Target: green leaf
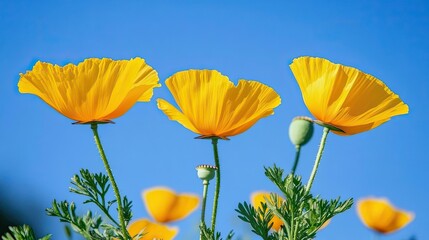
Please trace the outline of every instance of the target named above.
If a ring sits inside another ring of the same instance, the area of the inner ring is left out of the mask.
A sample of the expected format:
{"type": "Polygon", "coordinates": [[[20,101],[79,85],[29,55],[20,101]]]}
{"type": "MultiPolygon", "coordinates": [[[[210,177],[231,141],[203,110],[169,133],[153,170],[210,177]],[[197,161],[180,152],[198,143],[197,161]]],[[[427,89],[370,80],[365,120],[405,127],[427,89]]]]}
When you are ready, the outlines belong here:
{"type": "Polygon", "coordinates": [[[306,191],[305,185],[302,184],[301,177],[291,174],[284,176],[284,170],[275,166],[270,168],[265,168],[265,174],[277,187],[282,194],[282,200],[278,194],[271,193],[269,198],[262,205],[262,207],[257,210],[252,206],[246,203],[239,204],[237,211],[240,219],[250,224],[254,233],[258,235],[263,239],[288,240],[310,240],[315,238],[318,229],[327,221],[336,215],[345,211],[351,207],[353,203],[352,199],[341,202],[339,198],[332,200],[325,200],[306,191]],[[269,223],[273,215],[277,216],[283,223],[282,227],[277,232],[270,230],[271,226],[269,223]]]}
{"type": "MultiPolygon", "coordinates": [[[[221,238],[221,234],[220,232],[216,232],[216,234],[209,228],[208,228],[204,225],[202,226],[200,226],[201,234],[201,240],[223,240],[223,238],[221,238]]],[[[232,239],[234,235],[233,231],[230,231],[225,239],[226,240],[232,240],[232,239]]]]}
{"type": "MultiPolygon", "coordinates": [[[[28,225],[25,225],[21,226],[10,226],[9,228],[9,232],[2,236],[2,240],[35,240],[37,239],[32,229],[28,225]]],[[[47,240],[51,239],[51,234],[50,234],[38,239],[41,240],[47,240]]]]}
{"type": "Polygon", "coordinates": [[[242,220],[249,223],[252,227],[252,232],[258,235],[264,239],[270,239],[269,232],[273,224],[274,223],[270,223],[272,219],[273,215],[271,211],[267,208],[267,204],[262,203],[260,208],[256,210],[253,206],[245,202],[239,204],[236,210],[240,214],[238,217],[242,220]]]}

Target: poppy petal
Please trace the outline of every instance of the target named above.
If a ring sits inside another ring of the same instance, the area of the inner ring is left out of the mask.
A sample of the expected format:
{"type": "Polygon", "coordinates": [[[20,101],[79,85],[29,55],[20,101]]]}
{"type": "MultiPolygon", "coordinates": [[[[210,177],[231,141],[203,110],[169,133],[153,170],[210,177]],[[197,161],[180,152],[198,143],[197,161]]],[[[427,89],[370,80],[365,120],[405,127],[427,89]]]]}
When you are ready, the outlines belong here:
{"type": "Polygon", "coordinates": [[[357,211],[360,218],[364,225],[378,232],[385,234],[393,232],[398,230],[404,227],[412,221],[414,217],[414,214],[406,211],[395,208],[387,199],[381,198],[366,198],[358,201],[357,206],[357,211]]]}
{"type": "Polygon", "coordinates": [[[337,134],[342,135],[351,135],[372,129],[384,123],[394,116],[408,113],[408,106],[380,80],[355,68],[333,63],[323,58],[301,57],[294,60],[290,67],[296,79],[301,90],[304,102],[311,113],[320,121],[324,123],[339,128],[345,132],[333,131],[337,134]]]}
{"type": "Polygon", "coordinates": [[[279,105],[281,101],[279,96],[272,88],[255,81],[240,80],[236,87],[227,77],[214,70],[187,70],[175,74],[166,80],[166,84],[173,96],[180,110],[174,111],[170,110],[164,103],[158,105],[161,110],[172,120],[176,120],[184,126],[194,132],[205,137],[211,137],[215,136],[225,139],[229,136],[237,135],[245,131],[255,124],[259,119],[273,114],[273,109],[279,105]],[[181,111],[182,115],[177,113],[181,111]]]}
{"type": "Polygon", "coordinates": [[[194,194],[178,194],[168,188],[164,187],[154,187],[143,192],[142,195],[146,208],[151,217],[156,221],[161,223],[165,223],[175,221],[182,219],[186,217],[190,214],[198,207],[199,201],[199,197],[194,194]]]}
{"type": "Polygon", "coordinates": [[[153,93],[153,88],[159,87],[157,73],[140,58],[136,58],[129,60],[119,60],[90,58],[85,60],[77,65],[72,64],[68,64],[63,67],[49,63],[37,62],[32,70],[20,75],[18,86],[20,92],[33,94],[38,96],[49,105],[65,116],[79,122],[108,121],[122,115],[127,111],[138,101],[149,101],[153,93]]]}
{"type": "Polygon", "coordinates": [[[172,105],[163,99],[157,99],[157,105],[159,109],[163,111],[165,115],[167,115],[170,120],[172,120],[176,121],[181,124],[188,129],[196,133],[198,133],[198,131],[189,119],[183,113],[178,110],[172,105]]]}
{"type": "Polygon", "coordinates": [[[133,237],[140,233],[143,235],[140,239],[141,240],[152,240],[157,239],[168,240],[172,240],[178,233],[178,228],[174,227],[169,227],[165,225],[152,222],[146,219],[139,219],[129,224],[128,228],[127,229],[131,237],[132,236],[133,237]]]}

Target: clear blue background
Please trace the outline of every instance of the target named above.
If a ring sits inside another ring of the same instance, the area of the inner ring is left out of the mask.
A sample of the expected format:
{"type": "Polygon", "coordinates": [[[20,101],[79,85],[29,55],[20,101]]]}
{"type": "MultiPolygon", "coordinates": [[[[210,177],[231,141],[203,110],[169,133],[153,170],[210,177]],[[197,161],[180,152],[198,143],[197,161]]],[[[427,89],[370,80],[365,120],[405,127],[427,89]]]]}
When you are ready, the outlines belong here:
{"type": "MultiPolygon", "coordinates": [[[[51,108],[36,96],[19,94],[17,88],[19,74],[31,69],[37,60],[58,64],[77,63],[88,57],[107,57],[115,59],[129,59],[137,56],[142,57],[158,71],[161,82],[177,71],[193,68],[217,69],[235,82],[240,78],[260,81],[274,88],[282,98],[282,103],[275,111],[275,115],[261,120],[248,131],[227,141],[221,141],[219,147],[223,175],[218,227],[225,234],[232,228],[241,239],[257,239],[250,231],[248,226],[237,218],[234,210],[239,202],[247,201],[254,190],[276,190],[264,176],[263,167],[275,163],[289,171],[295,151],[288,138],[288,126],[292,118],[299,115],[311,116],[303,103],[299,89],[288,66],[293,58],[305,55],[323,57],[335,62],[356,67],[381,79],[410,106],[410,114],[398,117],[371,131],[349,137],[331,135],[312,191],[325,198],[378,196],[389,198],[396,206],[416,213],[416,219],[404,229],[383,239],[401,240],[414,235],[419,239],[426,239],[429,221],[427,136],[429,73],[429,2],[423,0],[347,1],[88,1],[13,1],[1,0],[0,5],[0,204],[36,228],[39,235],[50,232],[54,233],[54,239],[65,239],[62,222],[43,213],[53,199],[83,200],[68,192],[70,177],[84,167],[96,172],[104,171],[89,126],[77,126],[51,108]]],[[[116,124],[100,126],[99,131],[122,193],[134,201],[135,219],[148,216],[140,198],[142,189],[160,185],[168,186],[180,192],[201,193],[201,186],[194,167],[203,163],[213,164],[211,142],[193,139],[196,135],[175,122],[170,121],[152,102],[137,104],[124,116],[115,120],[116,124]]],[[[319,232],[318,240],[355,240],[370,239],[373,234],[361,224],[354,208],[334,218],[329,227],[319,232]]],[[[310,173],[322,129],[318,127],[312,141],[304,147],[298,171],[306,181],[310,173]]],[[[198,210],[184,221],[173,224],[181,228],[178,239],[197,239],[198,210]]],[[[154,98],[173,99],[164,85],[155,90],[154,98]]],[[[84,211],[90,206],[79,206],[84,211]]]]}

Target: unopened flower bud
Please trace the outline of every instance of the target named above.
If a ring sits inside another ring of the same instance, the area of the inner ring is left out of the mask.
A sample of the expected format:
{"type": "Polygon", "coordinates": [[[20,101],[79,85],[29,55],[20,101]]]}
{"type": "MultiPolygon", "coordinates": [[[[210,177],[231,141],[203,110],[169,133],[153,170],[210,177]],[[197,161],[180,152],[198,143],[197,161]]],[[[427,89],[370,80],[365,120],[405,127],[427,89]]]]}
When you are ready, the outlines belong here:
{"type": "Polygon", "coordinates": [[[297,117],[292,120],[292,121],[289,127],[289,136],[292,143],[296,146],[301,146],[306,144],[311,138],[313,134],[314,129],[313,125],[313,121],[311,118],[307,117],[297,117]]]}
{"type": "Polygon", "coordinates": [[[198,177],[202,180],[205,181],[209,181],[213,179],[214,178],[217,167],[209,165],[207,165],[203,164],[205,165],[200,165],[196,167],[198,177]]]}

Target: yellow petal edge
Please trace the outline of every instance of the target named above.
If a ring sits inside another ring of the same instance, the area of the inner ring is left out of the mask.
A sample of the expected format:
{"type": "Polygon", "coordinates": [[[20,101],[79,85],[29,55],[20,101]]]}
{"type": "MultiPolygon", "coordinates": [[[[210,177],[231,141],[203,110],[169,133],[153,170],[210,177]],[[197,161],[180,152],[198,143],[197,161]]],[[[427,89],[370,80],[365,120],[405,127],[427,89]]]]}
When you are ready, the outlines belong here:
{"type": "Polygon", "coordinates": [[[401,229],[411,222],[414,218],[414,214],[410,212],[395,208],[387,199],[383,198],[365,198],[358,201],[357,206],[357,211],[360,218],[364,225],[373,230],[383,234],[387,234],[401,229]]]}
{"type": "Polygon", "coordinates": [[[300,87],[305,104],[314,117],[324,123],[338,128],[344,131],[344,133],[337,131],[335,133],[341,135],[351,135],[370,130],[384,123],[394,116],[408,113],[408,106],[380,80],[355,68],[333,63],[328,60],[322,58],[308,57],[301,57],[294,59],[290,67],[300,87]]]}
{"type": "Polygon", "coordinates": [[[142,236],[139,240],[155,240],[153,239],[172,240],[178,233],[178,228],[176,227],[169,227],[165,225],[152,222],[150,220],[146,219],[139,219],[129,224],[128,228],[127,228],[130,235],[132,237],[136,236],[138,234],[142,234],[142,236]]]}
{"type": "Polygon", "coordinates": [[[274,110],[281,102],[280,96],[271,88],[263,84],[256,81],[240,80],[236,87],[226,76],[215,70],[187,70],[176,73],[166,80],[166,84],[173,96],[178,106],[178,109],[163,99],[158,99],[158,108],[164,112],[170,119],[178,122],[190,130],[200,135],[207,137],[216,137],[225,138],[242,133],[250,128],[260,119],[273,114],[274,110]]]}
{"type": "Polygon", "coordinates": [[[197,194],[183,193],[179,194],[170,189],[166,187],[153,187],[155,188],[148,189],[142,192],[142,197],[149,215],[157,222],[166,223],[180,220],[186,217],[196,210],[199,204],[199,198],[197,194]]]}
{"type": "Polygon", "coordinates": [[[150,100],[153,94],[153,88],[160,87],[159,80],[157,73],[154,69],[145,63],[144,59],[140,58],[135,58],[128,60],[114,60],[106,58],[101,59],[95,58],[90,58],[85,60],[77,65],[72,64],[68,64],[62,67],[60,66],[38,61],[34,66],[32,70],[20,75],[18,87],[20,93],[27,93],[36,95],[57,111],[67,117],[81,123],[109,121],[122,115],[126,112],[138,101],[146,102],[150,100]]]}

